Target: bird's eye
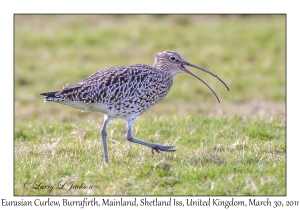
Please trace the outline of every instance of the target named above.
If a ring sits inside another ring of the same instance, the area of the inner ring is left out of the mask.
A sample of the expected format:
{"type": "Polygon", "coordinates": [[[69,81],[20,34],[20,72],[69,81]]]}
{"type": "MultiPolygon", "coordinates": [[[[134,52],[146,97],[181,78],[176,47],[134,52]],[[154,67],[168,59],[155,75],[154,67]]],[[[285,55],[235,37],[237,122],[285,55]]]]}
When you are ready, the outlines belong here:
{"type": "Polygon", "coordinates": [[[174,57],[169,58],[174,61],[177,59],[174,57]]]}

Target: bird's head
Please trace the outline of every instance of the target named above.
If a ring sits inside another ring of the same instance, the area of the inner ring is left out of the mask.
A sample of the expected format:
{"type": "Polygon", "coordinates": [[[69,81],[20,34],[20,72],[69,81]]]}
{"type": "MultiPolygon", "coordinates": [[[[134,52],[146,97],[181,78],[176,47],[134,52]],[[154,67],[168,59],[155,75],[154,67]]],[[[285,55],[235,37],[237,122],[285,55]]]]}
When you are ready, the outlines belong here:
{"type": "Polygon", "coordinates": [[[154,61],[154,67],[160,70],[163,70],[170,71],[173,77],[178,73],[185,72],[195,77],[204,83],[214,94],[218,100],[219,104],[220,103],[219,99],[215,92],[212,90],[210,86],[199,77],[195,74],[186,68],[186,66],[190,66],[191,67],[196,68],[210,74],[215,77],[223,83],[228,90],[229,92],[229,89],[227,85],[216,75],[209,71],[201,67],[199,67],[188,62],[184,60],[182,56],[178,53],[170,50],[166,50],[166,51],[156,53],[156,55],[154,61]]]}

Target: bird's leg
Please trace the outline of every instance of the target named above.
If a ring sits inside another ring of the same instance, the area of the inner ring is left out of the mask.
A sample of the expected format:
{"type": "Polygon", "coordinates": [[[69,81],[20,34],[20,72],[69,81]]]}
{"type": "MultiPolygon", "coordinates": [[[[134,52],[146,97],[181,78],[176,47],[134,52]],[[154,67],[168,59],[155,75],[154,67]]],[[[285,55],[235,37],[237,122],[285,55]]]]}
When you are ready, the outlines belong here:
{"type": "Polygon", "coordinates": [[[133,118],[133,120],[129,120],[127,123],[127,141],[128,139],[131,143],[132,142],[147,146],[151,148],[152,148],[152,154],[154,150],[159,153],[160,151],[164,151],[171,152],[176,150],[172,149],[174,147],[172,146],[165,146],[151,143],[137,139],[133,137],[132,138],[131,132],[134,120],[133,118]]]}
{"type": "Polygon", "coordinates": [[[109,162],[108,158],[107,145],[106,141],[107,135],[106,128],[110,120],[109,119],[107,115],[104,115],[104,120],[103,125],[101,131],[102,142],[104,151],[104,159],[106,164],[110,163],[109,162]]]}

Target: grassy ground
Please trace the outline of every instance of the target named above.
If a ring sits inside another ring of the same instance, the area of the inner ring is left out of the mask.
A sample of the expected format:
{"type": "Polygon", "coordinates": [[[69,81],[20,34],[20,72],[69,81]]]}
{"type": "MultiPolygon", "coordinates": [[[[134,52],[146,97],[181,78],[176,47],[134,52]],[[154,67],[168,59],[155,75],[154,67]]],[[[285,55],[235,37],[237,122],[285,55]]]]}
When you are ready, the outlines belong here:
{"type": "Polygon", "coordinates": [[[286,158],[285,114],[285,16],[254,16],[152,15],[116,16],[111,15],[89,16],[31,15],[20,16],[16,15],[15,20],[15,134],[14,142],[15,195],[286,195],[286,176],[285,172],[286,158]],[[125,124],[121,121],[116,121],[108,126],[110,166],[104,165],[102,146],[99,133],[103,115],[99,113],[82,113],[74,109],[57,104],[44,104],[40,92],[60,90],[66,83],[74,84],[100,69],[112,66],[142,63],[153,65],[154,54],[167,49],[174,50],[182,54],[187,61],[211,70],[226,82],[230,89],[229,93],[219,81],[207,74],[191,69],[207,82],[216,92],[222,103],[218,104],[213,94],[200,82],[189,75],[181,74],[176,76],[173,87],[166,98],[136,120],[133,133],[137,138],[156,143],[176,146],[177,152],[152,154],[150,149],[127,141],[125,137],[125,124]],[[65,189],[72,184],[94,186],[92,189],[82,189],[63,190],[57,188],[58,183],[66,183],[65,189]],[[33,188],[51,185],[55,185],[52,190],[33,188]]]}

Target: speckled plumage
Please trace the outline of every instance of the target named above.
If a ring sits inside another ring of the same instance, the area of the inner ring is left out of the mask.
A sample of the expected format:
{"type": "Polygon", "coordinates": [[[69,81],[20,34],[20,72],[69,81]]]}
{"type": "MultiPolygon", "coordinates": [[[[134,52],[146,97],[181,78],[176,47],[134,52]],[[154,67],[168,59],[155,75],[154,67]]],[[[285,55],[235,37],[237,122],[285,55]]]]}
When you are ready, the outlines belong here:
{"type": "Polygon", "coordinates": [[[104,113],[104,120],[101,132],[104,154],[105,163],[109,163],[106,140],[107,136],[106,128],[109,123],[116,118],[120,118],[126,121],[127,125],[127,132],[126,136],[128,141],[147,146],[158,152],[162,151],[166,151],[170,152],[175,151],[172,146],[165,146],[147,142],[132,137],[131,132],[134,121],[138,116],[153,106],[165,97],[169,91],[173,83],[173,79],[176,74],[181,72],[185,72],[195,77],[204,83],[214,94],[219,102],[219,99],[214,91],[199,77],[184,66],[190,66],[196,68],[212,75],[218,79],[229,89],[225,83],[216,75],[207,70],[189,63],[183,59],[181,55],[173,51],[168,50],[160,53],[156,53],[154,66],[152,67],[143,64],[139,64],[128,66],[113,67],[98,71],[80,82],[71,86],[67,85],[60,91],[50,92],[40,94],[46,96],[43,102],[56,102],[84,111],[96,111],[104,113]]]}
{"type": "Polygon", "coordinates": [[[49,96],[45,98],[45,102],[55,102],[70,106],[85,111],[98,111],[113,117],[123,118],[126,119],[133,115],[137,116],[149,109],[166,96],[170,89],[173,82],[171,73],[168,71],[162,71],[147,65],[137,64],[136,65],[115,67],[105,69],[97,72],[73,86],[65,86],[62,90],[57,92],[54,97],[49,96]]]}

